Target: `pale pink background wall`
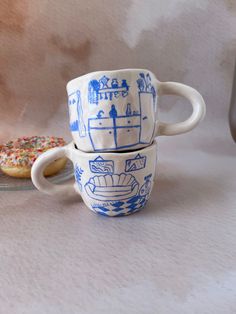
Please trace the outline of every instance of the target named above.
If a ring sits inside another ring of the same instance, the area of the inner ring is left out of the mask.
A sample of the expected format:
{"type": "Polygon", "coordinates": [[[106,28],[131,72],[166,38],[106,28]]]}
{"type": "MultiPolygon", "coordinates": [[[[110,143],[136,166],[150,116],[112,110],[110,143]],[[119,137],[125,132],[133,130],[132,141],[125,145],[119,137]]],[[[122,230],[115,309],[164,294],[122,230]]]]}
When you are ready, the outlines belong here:
{"type": "MultiPolygon", "coordinates": [[[[154,72],[160,80],[170,80],[183,82],[197,88],[204,96],[208,109],[208,117],[204,123],[211,121],[213,127],[219,125],[219,118],[225,131],[229,104],[235,54],[236,26],[236,6],[234,0],[215,1],[211,0],[174,0],[170,1],[152,0],[145,1],[133,0],[110,1],[106,0],[66,0],[49,1],[27,0],[2,0],[0,6],[0,112],[1,121],[0,128],[0,141],[26,134],[47,134],[64,135],[69,138],[67,122],[66,94],[65,87],[67,81],[77,76],[90,71],[130,67],[148,68],[154,72]]],[[[175,120],[186,117],[191,112],[186,103],[179,100],[167,98],[162,104],[162,118],[169,120],[175,120]]]]}
{"type": "MultiPolygon", "coordinates": [[[[156,181],[151,198],[145,209],[138,214],[115,220],[97,216],[87,209],[84,203],[76,199],[62,201],[35,191],[0,192],[0,314],[78,314],[154,314],[231,314],[236,313],[236,227],[236,189],[235,144],[230,136],[227,121],[235,55],[236,25],[236,0],[144,0],[140,1],[122,0],[53,0],[0,0],[0,141],[23,134],[51,134],[69,136],[67,117],[65,84],[68,80],[87,71],[127,67],[149,67],[160,80],[176,80],[193,86],[203,94],[207,104],[207,117],[199,127],[189,134],[159,140],[157,173],[156,181]]],[[[186,117],[191,109],[182,99],[167,97],[161,103],[161,117],[170,121],[186,117]]]]}

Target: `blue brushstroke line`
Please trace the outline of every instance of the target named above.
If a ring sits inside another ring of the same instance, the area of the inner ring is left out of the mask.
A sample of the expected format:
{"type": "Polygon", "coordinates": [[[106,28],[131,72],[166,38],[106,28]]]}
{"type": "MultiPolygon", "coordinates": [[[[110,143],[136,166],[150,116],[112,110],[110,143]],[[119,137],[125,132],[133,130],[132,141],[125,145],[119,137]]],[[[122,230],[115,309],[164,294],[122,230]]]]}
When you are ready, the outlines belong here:
{"type": "Polygon", "coordinates": [[[74,121],[74,122],[70,124],[70,129],[72,132],[77,131],[78,131],[78,120],[74,121]]]}
{"type": "MultiPolygon", "coordinates": [[[[125,118],[129,117],[127,118],[134,117],[139,117],[142,115],[140,114],[132,114],[131,116],[129,115],[130,116],[122,115],[117,116],[117,118],[125,118]]],[[[105,120],[111,119],[110,117],[102,117],[98,120],[105,120]]],[[[97,120],[99,119],[96,117],[93,117],[89,118],[89,120],[97,120]]]]}
{"type": "Polygon", "coordinates": [[[101,158],[102,159],[97,160],[100,156],[98,157],[94,160],[89,160],[89,165],[91,172],[95,173],[108,174],[113,174],[114,172],[114,161],[112,160],[105,160],[101,158]],[[98,165],[102,168],[103,166],[105,170],[105,167],[112,168],[112,171],[104,171],[106,170],[102,171],[101,170],[97,171],[94,171],[93,166],[96,166],[96,163],[100,163],[100,165],[98,165]],[[104,165],[101,164],[104,163],[104,165]],[[106,165],[107,163],[107,167],[106,165]]]}
{"type": "Polygon", "coordinates": [[[143,169],[146,167],[146,161],[147,157],[145,156],[141,156],[139,153],[135,158],[129,159],[128,158],[125,162],[125,172],[136,171],[143,169]],[[138,168],[134,169],[132,169],[133,164],[134,166],[135,161],[140,161],[138,160],[143,160],[144,162],[142,166],[138,168]]]}
{"type": "Polygon", "coordinates": [[[98,130],[107,130],[122,129],[129,129],[136,128],[140,128],[140,125],[124,126],[118,126],[116,125],[112,127],[91,127],[90,125],[90,131],[91,129],[98,130]]]}
{"type": "Polygon", "coordinates": [[[126,81],[127,80],[122,80],[120,84],[119,83],[117,78],[109,79],[111,78],[104,76],[102,77],[98,80],[91,80],[88,85],[88,100],[90,104],[94,104],[98,105],[100,99],[103,99],[103,95],[105,100],[110,99],[108,100],[113,100],[113,95],[116,99],[120,96],[125,97],[128,95],[129,87],[126,81]]]}

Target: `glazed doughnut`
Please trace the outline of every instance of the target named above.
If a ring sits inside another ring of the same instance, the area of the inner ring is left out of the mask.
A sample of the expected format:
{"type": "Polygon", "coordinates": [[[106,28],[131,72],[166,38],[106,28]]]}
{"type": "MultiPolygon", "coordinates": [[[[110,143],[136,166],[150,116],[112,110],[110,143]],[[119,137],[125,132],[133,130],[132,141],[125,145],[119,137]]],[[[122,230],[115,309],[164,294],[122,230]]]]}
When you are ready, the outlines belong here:
{"type": "MultiPolygon", "coordinates": [[[[51,148],[64,146],[66,143],[63,138],[56,137],[50,136],[34,136],[32,137],[25,137],[19,138],[15,141],[10,141],[4,145],[1,146],[0,153],[0,167],[3,172],[8,175],[13,177],[22,178],[31,178],[31,168],[34,162],[38,156],[46,151],[51,148]]],[[[55,174],[65,167],[67,159],[65,158],[61,158],[56,160],[51,164],[47,166],[44,172],[44,176],[50,176],[55,174]]]]}

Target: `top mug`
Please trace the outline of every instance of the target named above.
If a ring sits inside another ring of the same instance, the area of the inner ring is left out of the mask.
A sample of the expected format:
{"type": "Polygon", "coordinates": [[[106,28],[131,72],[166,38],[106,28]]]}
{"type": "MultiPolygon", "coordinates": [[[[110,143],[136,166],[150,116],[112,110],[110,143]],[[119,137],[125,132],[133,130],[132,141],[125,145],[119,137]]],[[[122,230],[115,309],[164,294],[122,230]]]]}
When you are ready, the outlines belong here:
{"type": "Polygon", "coordinates": [[[71,80],[67,85],[68,101],[70,121],[70,128],[73,139],[78,149],[87,152],[135,150],[150,145],[155,137],[159,135],[174,135],[184,133],[193,129],[205,115],[205,104],[201,95],[194,89],[190,87],[179,83],[171,82],[162,82],[158,81],[153,73],[148,70],[140,69],[121,69],[121,70],[93,72],[71,80]],[[161,122],[158,119],[158,97],[165,94],[170,94],[182,96],[189,100],[193,108],[192,114],[186,121],[172,124],[161,122]]]}

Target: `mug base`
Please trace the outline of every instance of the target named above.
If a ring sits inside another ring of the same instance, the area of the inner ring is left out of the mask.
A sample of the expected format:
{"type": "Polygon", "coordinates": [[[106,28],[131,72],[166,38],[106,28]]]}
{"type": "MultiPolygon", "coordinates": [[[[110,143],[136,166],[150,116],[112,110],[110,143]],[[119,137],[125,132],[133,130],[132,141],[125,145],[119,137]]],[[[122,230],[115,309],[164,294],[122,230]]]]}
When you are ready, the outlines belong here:
{"type": "Polygon", "coordinates": [[[112,218],[113,217],[123,217],[128,216],[130,215],[138,212],[141,211],[142,208],[141,208],[139,209],[138,209],[129,213],[123,213],[112,215],[108,214],[104,212],[100,212],[96,211],[96,213],[94,210],[95,213],[100,215],[112,218]]]}
{"type": "Polygon", "coordinates": [[[121,202],[116,202],[111,205],[105,206],[92,206],[91,210],[96,213],[104,216],[111,217],[118,217],[127,216],[137,212],[144,208],[148,200],[148,198],[144,196],[143,197],[137,196],[136,196],[131,199],[130,198],[131,203],[121,202]]]}

